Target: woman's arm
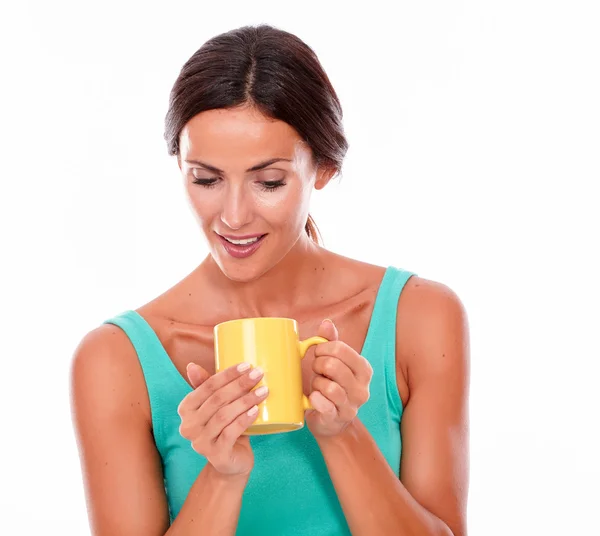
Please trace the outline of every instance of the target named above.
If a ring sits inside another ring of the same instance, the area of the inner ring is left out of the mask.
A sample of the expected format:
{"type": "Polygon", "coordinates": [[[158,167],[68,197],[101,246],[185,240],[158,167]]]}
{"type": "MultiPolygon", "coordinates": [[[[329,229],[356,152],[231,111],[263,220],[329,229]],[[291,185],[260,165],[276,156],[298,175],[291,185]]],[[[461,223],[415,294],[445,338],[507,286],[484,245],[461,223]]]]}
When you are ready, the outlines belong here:
{"type": "Polygon", "coordinates": [[[397,363],[408,363],[409,397],[402,420],[403,449],[401,467],[401,481],[393,472],[365,427],[356,420],[341,434],[317,439],[352,533],[356,536],[372,534],[402,536],[466,536],[466,506],[468,486],[468,414],[469,346],[466,314],[457,296],[443,285],[413,277],[407,284],[399,303],[397,333],[397,363]]]}
{"type": "Polygon", "coordinates": [[[403,448],[400,473],[403,484],[411,494],[423,507],[446,523],[452,530],[453,536],[467,536],[466,514],[469,483],[469,414],[470,346],[467,314],[461,302],[454,292],[442,284],[414,277],[406,283],[406,302],[399,305],[397,352],[400,369],[401,360],[408,364],[409,397],[402,420],[403,448]]]}
{"type": "Polygon", "coordinates": [[[71,403],[75,433],[78,444],[91,531],[94,536],[174,536],[208,534],[234,535],[247,477],[223,477],[208,464],[196,480],[178,516],[170,528],[168,511],[160,460],[151,431],[148,397],[142,373],[135,351],[124,333],[116,326],[104,325],[86,335],[75,351],[71,371],[71,403]]]}

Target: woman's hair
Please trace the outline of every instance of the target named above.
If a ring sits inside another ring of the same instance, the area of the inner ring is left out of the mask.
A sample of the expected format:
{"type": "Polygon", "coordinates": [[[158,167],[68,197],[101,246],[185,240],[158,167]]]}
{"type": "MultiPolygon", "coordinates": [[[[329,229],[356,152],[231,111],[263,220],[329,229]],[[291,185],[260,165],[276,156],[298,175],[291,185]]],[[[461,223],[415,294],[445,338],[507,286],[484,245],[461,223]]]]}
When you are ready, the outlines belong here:
{"type": "MultiPolygon", "coordinates": [[[[213,37],[198,49],[184,65],[171,91],[165,122],[165,137],[170,155],[179,155],[179,135],[187,122],[200,112],[249,105],[271,118],[283,121],[293,127],[310,148],[316,165],[336,170],[339,175],[348,146],[343,130],[341,105],[334,89],[313,50],[295,35],[268,25],[242,27],[213,37]]],[[[319,244],[319,233],[313,218],[309,215],[305,230],[311,239],[319,244]]]]}

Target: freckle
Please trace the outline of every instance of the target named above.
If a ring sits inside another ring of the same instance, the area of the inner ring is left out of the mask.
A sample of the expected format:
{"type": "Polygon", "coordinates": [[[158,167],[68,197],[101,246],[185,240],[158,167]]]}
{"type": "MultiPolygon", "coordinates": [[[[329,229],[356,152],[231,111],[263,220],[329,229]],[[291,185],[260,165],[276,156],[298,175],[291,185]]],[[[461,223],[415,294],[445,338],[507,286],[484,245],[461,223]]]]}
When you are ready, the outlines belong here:
{"type": "Polygon", "coordinates": [[[445,354],[443,354],[443,357],[445,357],[445,354]]]}
{"type": "Polygon", "coordinates": [[[189,293],[189,297],[190,296],[193,294],[189,293]]]}
{"type": "Polygon", "coordinates": [[[170,324],[173,325],[174,323],[174,321],[171,321],[170,324]]]}
{"type": "Polygon", "coordinates": [[[105,466],[109,465],[108,464],[108,462],[105,462],[105,466]]]}
{"type": "Polygon", "coordinates": [[[325,267],[322,267],[323,272],[325,269],[325,267]]]}

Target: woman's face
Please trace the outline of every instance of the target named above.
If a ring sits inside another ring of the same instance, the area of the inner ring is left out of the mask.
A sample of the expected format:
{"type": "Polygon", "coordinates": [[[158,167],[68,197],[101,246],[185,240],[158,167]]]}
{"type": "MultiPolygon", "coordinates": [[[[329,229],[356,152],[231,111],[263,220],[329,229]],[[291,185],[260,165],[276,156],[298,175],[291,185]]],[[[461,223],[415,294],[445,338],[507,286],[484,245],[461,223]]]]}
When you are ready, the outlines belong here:
{"type": "Polygon", "coordinates": [[[252,108],[242,108],[211,110],[198,114],[187,123],[180,135],[179,165],[184,177],[190,201],[205,233],[214,260],[226,276],[235,281],[249,281],[259,277],[274,266],[301,240],[308,240],[304,227],[307,219],[312,188],[323,188],[334,172],[321,172],[315,168],[310,150],[293,128],[284,122],[268,118],[252,108]]]}

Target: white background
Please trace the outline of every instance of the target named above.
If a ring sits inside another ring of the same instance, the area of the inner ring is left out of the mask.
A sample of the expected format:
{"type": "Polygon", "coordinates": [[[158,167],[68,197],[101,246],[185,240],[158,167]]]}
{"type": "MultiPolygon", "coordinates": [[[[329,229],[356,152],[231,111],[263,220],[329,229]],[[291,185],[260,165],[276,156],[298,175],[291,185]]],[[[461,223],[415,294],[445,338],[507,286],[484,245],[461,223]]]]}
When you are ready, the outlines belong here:
{"type": "Polygon", "coordinates": [[[0,390],[2,418],[2,534],[88,534],[85,506],[69,408],[68,371],[73,350],[84,334],[111,316],[149,301],[188,274],[207,252],[187,204],[175,161],[168,157],[162,135],[169,91],[183,63],[207,38],[245,24],[267,22],[297,34],[316,50],[342,101],[350,145],[343,178],[313,197],[312,211],[330,249],[380,265],[394,264],[447,284],[461,296],[470,316],[472,348],[470,534],[475,535],[600,534],[596,517],[600,496],[599,378],[600,290],[598,181],[600,174],[600,19],[594,2],[441,0],[387,4],[371,1],[352,6],[331,2],[22,2],[0,13],[1,233],[2,372],[0,390]]]}

